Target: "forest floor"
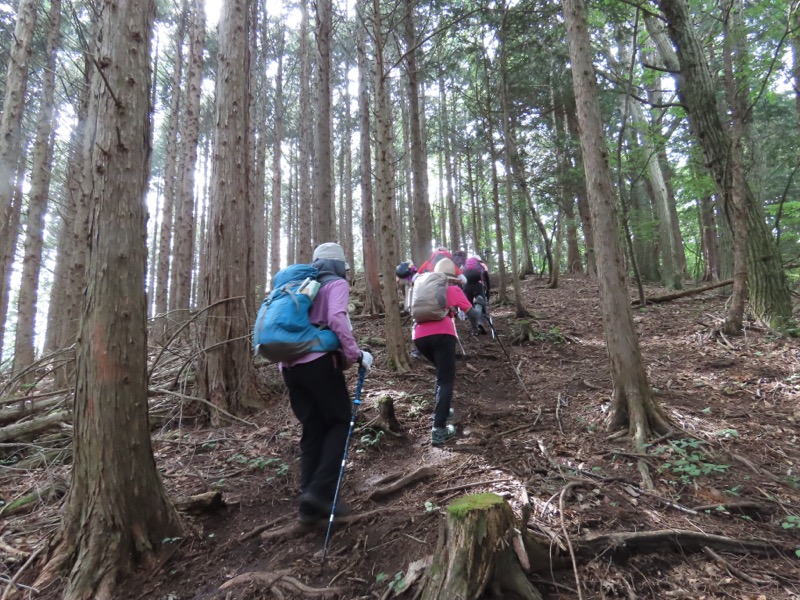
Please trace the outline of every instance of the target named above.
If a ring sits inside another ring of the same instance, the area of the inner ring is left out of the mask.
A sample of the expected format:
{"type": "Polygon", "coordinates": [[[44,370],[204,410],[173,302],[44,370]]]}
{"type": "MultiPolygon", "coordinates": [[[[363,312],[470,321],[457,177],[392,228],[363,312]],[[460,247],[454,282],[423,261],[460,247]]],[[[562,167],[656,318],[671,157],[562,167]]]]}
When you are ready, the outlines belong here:
{"type": "MultiPolygon", "coordinates": [[[[547,600],[573,598],[681,599],[730,598],[760,600],[800,598],[800,450],[797,443],[800,414],[800,343],[752,326],[742,338],[726,338],[714,333],[723,316],[725,299],[712,292],[633,310],[651,387],[675,426],[675,433],[638,454],[626,439],[610,439],[603,426],[612,390],[596,284],[582,277],[562,277],[559,289],[551,290],[542,279],[528,278],[522,283],[526,305],[533,314],[534,341],[512,345],[518,326],[511,307],[491,305],[499,341],[488,335],[470,338],[468,322],[457,322],[466,355],[458,360],[454,409],[460,436],[439,449],[429,445],[434,379],[432,368],[416,360],[411,373],[399,375],[387,369],[384,352],[373,341],[383,337],[382,319],[354,318],[357,339],[371,338],[376,361],[363,386],[363,402],[351,443],[342,495],[356,508],[352,523],[335,522],[326,562],[320,565],[325,529],[296,524],[299,429],[274,366],[258,369],[274,397],[271,407],[220,430],[180,425],[176,415],[152,435],[156,459],[171,497],[221,490],[225,506],[215,512],[185,517],[186,535],[166,542],[157,562],[143,567],[124,587],[120,599],[194,600],[320,597],[336,588],[338,598],[393,598],[413,562],[434,553],[446,505],[461,494],[493,491],[507,498],[519,519],[524,504],[531,503],[527,529],[550,541],[551,560],[533,566],[530,578],[547,600]],[[403,434],[394,437],[368,426],[380,398],[391,397],[403,434]],[[375,491],[425,466],[420,479],[392,493],[375,496],[375,491]],[[591,536],[640,531],[640,536],[587,549],[591,536]],[[645,489],[638,461],[647,463],[654,488],[645,489]]],[[[57,526],[59,500],[40,504],[34,513],[0,520],[0,575],[9,578],[19,569],[29,551],[57,526]]],[[[52,467],[2,473],[0,495],[12,499],[69,467],[52,467]]],[[[414,598],[420,585],[412,585],[401,597],[414,598]]],[[[20,581],[29,583],[35,574],[32,568],[20,581]]],[[[347,378],[355,389],[354,368],[347,378]]],[[[648,288],[649,296],[665,290],[648,288]]]]}

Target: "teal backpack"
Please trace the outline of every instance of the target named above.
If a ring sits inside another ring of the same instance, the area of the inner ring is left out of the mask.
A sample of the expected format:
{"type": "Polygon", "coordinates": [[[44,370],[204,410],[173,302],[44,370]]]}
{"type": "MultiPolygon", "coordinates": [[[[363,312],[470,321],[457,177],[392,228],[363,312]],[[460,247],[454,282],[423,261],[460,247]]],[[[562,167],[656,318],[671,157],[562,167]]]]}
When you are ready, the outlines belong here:
{"type": "Polygon", "coordinates": [[[341,347],[339,339],[332,330],[313,325],[309,320],[308,314],[320,285],[317,280],[318,270],[307,264],[295,264],[280,270],[275,276],[272,290],[259,309],[254,330],[254,352],[273,362],[291,361],[311,352],[324,352],[336,350],[341,347]]]}

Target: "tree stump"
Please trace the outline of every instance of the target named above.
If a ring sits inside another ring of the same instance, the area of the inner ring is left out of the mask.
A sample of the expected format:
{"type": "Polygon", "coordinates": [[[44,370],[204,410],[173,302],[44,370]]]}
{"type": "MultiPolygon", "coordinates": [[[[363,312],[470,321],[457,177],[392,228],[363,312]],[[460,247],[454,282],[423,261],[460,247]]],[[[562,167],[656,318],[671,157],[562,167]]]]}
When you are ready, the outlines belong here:
{"type": "Polygon", "coordinates": [[[377,404],[379,416],[375,425],[388,433],[398,434],[402,431],[402,427],[396,417],[393,400],[390,396],[383,396],[378,400],[377,404]]]}
{"type": "MultiPolygon", "coordinates": [[[[526,600],[541,600],[542,596],[528,580],[514,550],[514,545],[524,553],[514,539],[519,536],[510,505],[500,496],[492,493],[462,496],[447,507],[446,529],[440,537],[438,547],[427,575],[421,596],[422,600],[440,600],[456,598],[467,600],[478,600],[488,588],[498,597],[504,597],[505,592],[526,600]]],[[[527,563],[528,558],[526,553],[522,559],[527,563]]]]}

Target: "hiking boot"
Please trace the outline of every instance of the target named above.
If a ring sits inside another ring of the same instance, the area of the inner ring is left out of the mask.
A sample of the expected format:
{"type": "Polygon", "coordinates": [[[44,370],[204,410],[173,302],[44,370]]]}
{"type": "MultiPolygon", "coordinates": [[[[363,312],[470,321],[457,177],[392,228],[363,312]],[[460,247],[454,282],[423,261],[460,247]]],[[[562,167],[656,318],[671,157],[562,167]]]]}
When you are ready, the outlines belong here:
{"type": "MultiPolygon", "coordinates": [[[[488,334],[488,332],[484,325],[483,324],[479,324],[478,326],[478,330],[479,330],[481,334],[488,334]]],[[[474,332],[473,335],[475,335],[474,332]]]]}
{"type": "MultiPolygon", "coordinates": [[[[310,524],[330,517],[332,507],[332,503],[322,500],[307,491],[301,495],[299,504],[298,519],[302,524],[310,524]]],[[[352,509],[348,503],[341,499],[337,501],[334,516],[339,517],[346,516],[352,513],[352,509]]]]}
{"type": "Polygon", "coordinates": [[[478,329],[473,329],[471,332],[471,336],[476,337],[478,337],[479,333],[478,329]]]}
{"type": "Polygon", "coordinates": [[[439,446],[449,439],[453,437],[457,434],[457,428],[453,425],[447,425],[441,428],[433,427],[432,430],[432,440],[431,442],[433,446],[439,446]]]}

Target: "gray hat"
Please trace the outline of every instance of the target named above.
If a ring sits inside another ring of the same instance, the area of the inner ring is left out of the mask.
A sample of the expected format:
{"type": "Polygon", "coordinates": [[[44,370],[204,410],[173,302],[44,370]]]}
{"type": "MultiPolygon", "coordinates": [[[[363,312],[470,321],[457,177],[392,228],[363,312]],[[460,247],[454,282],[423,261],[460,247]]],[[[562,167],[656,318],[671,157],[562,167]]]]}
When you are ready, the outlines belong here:
{"type": "Polygon", "coordinates": [[[349,269],[350,265],[347,263],[343,249],[339,244],[332,242],[327,242],[318,246],[314,251],[312,260],[323,259],[328,259],[341,261],[345,263],[345,269],[349,269]]]}

